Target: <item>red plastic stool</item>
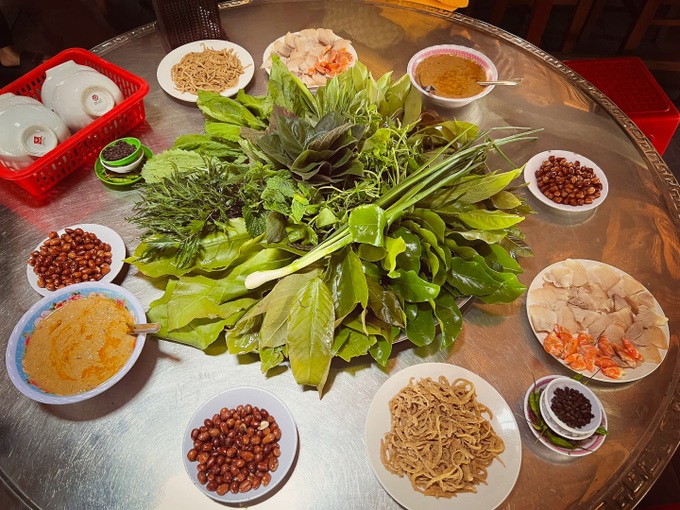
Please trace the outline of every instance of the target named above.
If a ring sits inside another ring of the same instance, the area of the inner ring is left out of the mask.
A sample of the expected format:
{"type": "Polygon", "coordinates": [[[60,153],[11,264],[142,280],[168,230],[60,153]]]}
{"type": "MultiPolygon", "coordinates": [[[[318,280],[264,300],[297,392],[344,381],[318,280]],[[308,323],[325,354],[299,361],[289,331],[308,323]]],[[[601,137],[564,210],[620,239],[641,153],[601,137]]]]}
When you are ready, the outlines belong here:
{"type": "Polygon", "coordinates": [[[615,103],[639,128],[649,139],[660,154],[664,153],[680,122],[680,114],[641,59],[637,57],[623,57],[617,58],[586,60],[568,60],[563,62],[597,87],[615,103]]]}

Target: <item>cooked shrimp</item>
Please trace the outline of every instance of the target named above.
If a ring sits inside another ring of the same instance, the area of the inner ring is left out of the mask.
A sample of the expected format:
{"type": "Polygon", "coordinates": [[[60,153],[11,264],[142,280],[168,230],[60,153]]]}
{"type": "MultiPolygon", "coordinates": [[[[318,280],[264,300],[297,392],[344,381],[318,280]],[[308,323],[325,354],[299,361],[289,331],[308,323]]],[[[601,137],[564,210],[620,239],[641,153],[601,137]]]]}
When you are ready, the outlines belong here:
{"type": "Polygon", "coordinates": [[[641,362],[644,361],[644,357],[637,349],[627,338],[623,337],[622,340],[623,345],[627,353],[637,361],[641,362]]]}
{"type": "Polygon", "coordinates": [[[595,341],[593,337],[591,335],[584,331],[580,331],[577,336],[579,346],[584,346],[588,345],[593,346],[595,345],[595,341]]]}
{"type": "Polygon", "coordinates": [[[607,336],[601,335],[598,339],[598,346],[599,348],[605,356],[610,357],[614,356],[615,353],[607,336]]]}
{"type": "Polygon", "coordinates": [[[582,353],[575,353],[570,355],[565,358],[565,362],[574,370],[578,371],[585,370],[587,366],[586,362],[582,353]]]}
{"type": "Polygon", "coordinates": [[[543,345],[545,351],[552,355],[556,357],[561,357],[564,350],[564,344],[560,337],[554,332],[556,331],[551,331],[544,340],[543,345]]]}
{"type": "Polygon", "coordinates": [[[621,368],[617,366],[615,366],[611,367],[603,368],[603,373],[607,376],[614,379],[618,379],[622,376],[624,372],[621,368]]]}
{"type": "Polygon", "coordinates": [[[594,364],[599,367],[603,369],[618,366],[616,362],[611,358],[606,356],[597,356],[594,361],[594,364]]]}
{"type": "Polygon", "coordinates": [[[638,360],[637,360],[627,352],[625,348],[621,345],[613,342],[612,346],[615,352],[628,366],[632,368],[636,368],[638,364],[638,360]]]}

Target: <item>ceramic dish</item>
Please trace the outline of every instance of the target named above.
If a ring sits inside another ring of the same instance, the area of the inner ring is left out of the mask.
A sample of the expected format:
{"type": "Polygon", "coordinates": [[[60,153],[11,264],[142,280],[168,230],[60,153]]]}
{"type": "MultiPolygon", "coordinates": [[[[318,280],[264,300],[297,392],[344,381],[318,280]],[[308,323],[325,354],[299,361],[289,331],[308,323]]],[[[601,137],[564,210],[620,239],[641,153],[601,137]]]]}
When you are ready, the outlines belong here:
{"type": "MultiPolygon", "coordinates": [[[[275,45],[284,41],[288,33],[271,42],[264,51],[262,59],[262,67],[268,75],[271,70],[271,58],[275,45]]],[[[356,64],[358,57],[356,50],[348,40],[348,44],[344,47],[351,56],[352,54],[352,61],[347,68],[348,69],[352,68],[356,64]]],[[[308,85],[309,90],[316,90],[319,86],[308,85]]],[[[341,40],[342,38],[333,33],[334,41],[341,40]]],[[[302,31],[290,33],[290,36],[298,36],[302,31]]],[[[320,31],[324,29],[316,29],[320,31]]]]}
{"type": "Polygon", "coordinates": [[[593,435],[601,422],[601,411],[602,405],[598,398],[588,387],[573,379],[566,377],[563,377],[552,380],[541,394],[540,404],[541,414],[545,421],[552,430],[563,437],[572,440],[581,440],[586,439],[593,435]],[[591,412],[593,416],[588,424],[580,429],[572,427],[559,418],[552,408],[551,405],[555,392],[559,388],[570,388],[578,391],[588,399],[591,405],[591,412]]]}
{"type": "Polygon", "coordinates": [[[111,166],[103,161],[101,158],[98,160],[102,167],[110,172],[121,174],[127,174],[137,169],[141,163],[145,155],[143,150],[141,150],[140,153],[136,159],[125,165],[115,166],[111,166]]]}
{"type": "Polygon", "coordinates": [[[494,64],[487,56],[480,52],[469,47],[457,45],[445,44],[428,47],[416,53],[409,61],[407,67],[407,72],[410,78],[412,85],[428,100],[438,106],[445,108],[458,108],[469,104],[487,95],[494,89],[493,85],[483,87],[483,91],[473,96],[457,98],[452,98],[439,96],[434,92],[429,92],[424,89],[417,74],[418,65],[424,60],[429,57],[440,55],[451,55],[475,62],[483,69],[486,74],[486,81],[493,81],[498,80],[498,73],[494,64]]]}
{"type": "MultiPolygon", "coordinates": [[[[623,368],[623,374],[618,380],[607,376],[596,367],[596,371],[584,370],[575,370],[561,359],[545,352],[547,356],[551,356],[566,367],[575,372],[598,381],[612,383],[625,383],[641,379],[656,370],[667,354],[667,349],[659,349],[660,362],[656,363],[649,361],[644,362],[636,368],[623,368]]],[[[560,261],[544,268],[533,280],[527,292],[526,305],[527,313],[531,327],[538,341],[543,345],[548,333],[538,329],[534,323],[529,310],[537,302],[532,292],[543,287],[545,275],[558,265],[566,261],[560,261]]],[[[604,263],[585,259],[572,259],[579,262],[587,269],[597,265],[602,265],[612,270],[619,276],[630,278],[636,282],[640,287],[648,292],[648,290],[622,270],[604,263]]],[[[670,331],[667,323],[658,327],[666,340],[666,346],[670,339],[670,331]]],[[[653,311],[663,316],[663,311],[657,300],[652,295],[653,311]]]]}
{"type": "MultiPolygon", "coordinates": [[[[95,173],[101,181],[112,186],[127,186],[137,182],[143,178],[141,174],[141,169],[137,168],[133,173],[121,174],[116,174],[109,172],[104,167],[98,158],[95,162],[94,167],[95,173]]],[[[142,147],[146,160],[150,159],[153,155],[150,149],[142,144],[142,147]]],[[[143,167],[144,160],[142,160],[139,165],[143,167]]]]}
{"type": "Polygon", "coordinates": [[[42,391],[33,385],[24,371],[22,363],[27,343],[38,322],[48,315],[60,304],[78,297],[85,297],[91,294],[102,294],[110,298],[122,301],[139,324],[146,324],[146,318],[144,308],[134,295],[122,287],[110,283],[92,282],[84,282],[60,289],[43,298],[31,307],[22,317],[13,330],[8,343],[6,354],[6,366],[10,379],[19,391],[33,400],[47,404],[69,404],[83,401],[100,394],[114,385],[129,371],[139,357],[145,342],[146,334],[137,335],[135,347],[130,357],[123,367],[112,377],[91,390],[74,395],[62,396],[42,391]]]}
{"type": "Polygon", "coordinates": [[[233,505],[254,504],[255,500],[260,500],[272,492],[283,483],[296,458],[298,446],[298,434],[296,424],[291,413],[285,404],[275,395],[261,388],[245,386],[233,388],[216,395],[200,406],[187,425],[182,440],[182,456],[186,472],[197,488],[204,494],[220,502],[233,505]],[[276,420],[282,433],[279,442],[281,453],[277,470],[270,473],[272,481],[266,486],[262,485],[257,489],[235,494],[228,492],[221,496],[213,491],[208,491],[205,485],[200,484],[197,479],[197,462],[192,462],[187,459],[187,454],[193,447],[193,441],[191,437],[191,431],[204,425],[204,420],[210,418],[219,413],[222,408],[235,409],[238,405],[248,405],[262,409],[266,409],[276,420]]]}
{"type": "Polygon", "coordinates": [[[531,193],[541,202],[556,211],[574,213],[589,211],[594,209],[603,203],[607,196],[608,192],[608,182],[605,174],[601,168],[591,160],[583,156],[573,152],[564,150],[547,150],[534,156],[525,164],[524,171],[524,180],[528,183],[528,187],[531,193]],[[590,204],[586,204],[579,206],[574,206],[559,204],[549,199],[539,190],[535,173],[550,156],[562,157],[571,162],[579,161],[582,166],[586,166],[592,168],[596,176],[601,182],[603,187],[600,196],[590,204]]]}
{"type": "MultiPolygon", "coordinates": [[[[67,228],[75,229],[80,228],[86,232],[94,233],[100,241],[111,246],[111,257],[110,272],[103,277],[99,282],[104,283],[111,282],[116,277],[123,267],[123,261],[126,255],[126,248],[123,239],[114,231],[108,227],[96,224],[77,224],[57,231],[57,235],[61,236],[67,228]]],[[[44,296],[51,295],[58,291],[51,291],[45,288],[38,287],[37,283],[38,278],[34,271],[34,267],[28,264],[26,266],[27,278],[32,288],[37,292],[44,296]]],[[[38,251],[47,238],[37,245],[32,251],[38,251]]]]}
{"type": "Polygon", "coordinates": [[[244,72],[240,77],[236,86],[232,87],[221,92],[222,96],[229,97],[233,96],[241,89],[245,88],[254,76],[254,62],[252,56],[242,47],[228,41],[222,40],[202,40],[188,43],[173,50],[164,57],[160,63],[157,70],[157,79],[162,89],[171,96],[184,101],[197,102],[198,95],[187,92],[181,92],[177,90],[171,76],[173,66],[178,63],[186,54],[194,52],[203,52],[204,46],[215,50],[232,49],[236,54],[244,68],[244,72]]]}
{"type": "Polygon", "coordinates": [[[467,509],[490,510],[498,507],[511,492],[517,480],[521,466],[522,448],[519,430],[513,412],[499,392],[481,377],[466,369],[446,363],[423,363],[406,368],[392,375],[380,388],[374,397],[367,413],[365,429],[365,439],[370,464],[379,481],[392,498],[405,508],[412,510],[450,510],[467,509]],[[403,388],[408,385],[411,378],[420,379],[429,377],[436,381],[441,376],[445,376],[451,383],[457,378],[464,378],[474,383],[478,402],[487,406],[493,415],[491,422],[495,432],[502,438],[505,444],[505,451],[499,456],[503,463],[495,460],[488,469],[487,485],[479,484],[476,493],[461,493],[450,499],[425,496],[413,489],[409,479],[392,474],[385,468],[381,460],[380,445],[382,439],[391,427],[391,418],[389,408],[389,400],[403,388]]]}
{"type": "Polygon", "coordinates": [[[115,140],[106,145],[100,152],[99,159],[106,168],[119,167],[123,167],[127,166],[141,158],[143,154],[142,144],[136,137],[123,137],[115,140]],[[120,142],[133,147],[134,151],[129,155],[119,159],[110,161],[106,159],[104,155],[109,148],[120,142]]]}
{"type": "MultiPolygon", "coordinates": [[[[531,394],[535,389],[542,393],[549,383],[554,380],[563,377],[558,375],[549,375],[538,380],[528,388],[523,401],[524,416],[530,429],[539,442],[552,451],[559,454],[572,457],[581,457],[593,453],[600,448],[606,439],[606,435],[594,434],[583,440],[575,442],[578,448],[570,449],[559,446],[552,443],[533,426],[536,421],[536,416],[531,408],[529,400],[531,394]]],[[[601,420],[599,426],[605,429],[609,428],[606,414],[603,407],[601,407],[601,420]]]]}

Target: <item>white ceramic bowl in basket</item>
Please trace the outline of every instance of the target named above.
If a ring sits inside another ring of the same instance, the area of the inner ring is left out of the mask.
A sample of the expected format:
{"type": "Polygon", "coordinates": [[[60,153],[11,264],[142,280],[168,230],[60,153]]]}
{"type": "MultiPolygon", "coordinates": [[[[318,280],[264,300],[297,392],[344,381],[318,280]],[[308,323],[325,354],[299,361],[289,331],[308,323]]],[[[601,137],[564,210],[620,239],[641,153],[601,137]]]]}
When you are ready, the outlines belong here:
{"type": "Polygon", "coordinates": [[[416,75],[416,70],[419,64],[426,58],[437,55],[452,55],[472,61],[479,65],[486,72],[486,81],[493,81],[498,80],[498,73],[496,68],[492,61],[484,54],[466,46],[447,44],[428,47],[416,53],[410,60],[407,66],[407,72],[410,78],[412,85],[429,101],[435,105],[445,108],[458,108],[469,104],[487,95],[494,89],[493,85],[483,87],[483,91],[473,96],[460,98],[451,98],[439,96],[433,92],[427,92],[420,83],[416,75]]]}

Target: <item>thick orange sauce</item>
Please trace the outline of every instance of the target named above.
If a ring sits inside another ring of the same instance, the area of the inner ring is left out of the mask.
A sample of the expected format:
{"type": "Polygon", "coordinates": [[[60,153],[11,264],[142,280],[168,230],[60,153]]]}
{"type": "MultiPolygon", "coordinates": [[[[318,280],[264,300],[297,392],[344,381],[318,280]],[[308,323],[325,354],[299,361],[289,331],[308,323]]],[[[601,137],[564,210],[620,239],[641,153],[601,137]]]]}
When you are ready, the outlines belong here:
{"type": "Polygon", "coordinates": [[[484,87],[476,83],[487,79],[485,70],[478,64],[471,60],[449,54],[435,55],[426,58],[418,64],[415,74],[422,87],[433,86],[433,93],[439,96],[453,98],[459,98],[475,96],[483,91],[484,87]]]}
{"type": "Polygon", "coordinates": [[[91,295],[68,302],[38,323],[27,342],[23,363],[23,367],[32,384],[47,392],[59,395],[74,395],[94,388],[117,373],[128,360],[135,346],[136,337],[128,333],[131,324],[135,324],[132,316],[122,303],[98,294],[91,295]]]}

